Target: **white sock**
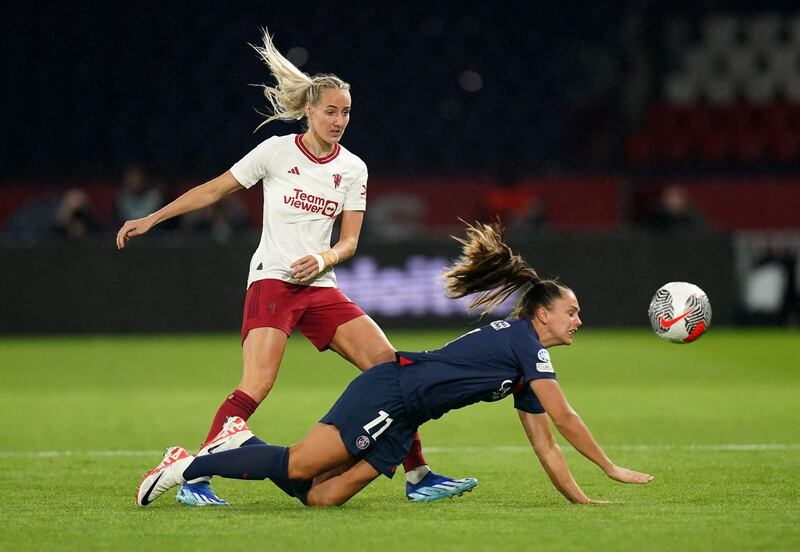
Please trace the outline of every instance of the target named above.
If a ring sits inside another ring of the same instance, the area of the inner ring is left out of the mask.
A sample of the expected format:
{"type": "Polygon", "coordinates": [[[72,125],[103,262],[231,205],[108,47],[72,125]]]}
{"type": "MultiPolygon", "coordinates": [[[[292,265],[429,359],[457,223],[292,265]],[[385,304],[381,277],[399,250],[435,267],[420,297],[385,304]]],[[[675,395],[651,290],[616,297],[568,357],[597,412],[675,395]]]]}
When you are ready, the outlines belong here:
{"type": "Polygon", "coordinates": [[[418,483],[431,471],[427,464],[423,464],[411,470],[406,472],[406,478],[407,482],[414,484],[418,483]]]}

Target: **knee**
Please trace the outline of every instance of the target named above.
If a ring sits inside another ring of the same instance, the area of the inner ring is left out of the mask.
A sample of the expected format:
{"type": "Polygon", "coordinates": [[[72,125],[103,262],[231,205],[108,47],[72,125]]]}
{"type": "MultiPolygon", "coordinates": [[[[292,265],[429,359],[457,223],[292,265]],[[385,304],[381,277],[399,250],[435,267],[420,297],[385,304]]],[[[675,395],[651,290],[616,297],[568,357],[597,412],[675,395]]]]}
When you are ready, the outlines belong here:
{"type": "Polygon", "coordinates": [[[342,499],[342,497],[333,495],[312,487],[307,496],[305,504],[310,507],[340,506],[345,503],[347,499],[342,499]]]}

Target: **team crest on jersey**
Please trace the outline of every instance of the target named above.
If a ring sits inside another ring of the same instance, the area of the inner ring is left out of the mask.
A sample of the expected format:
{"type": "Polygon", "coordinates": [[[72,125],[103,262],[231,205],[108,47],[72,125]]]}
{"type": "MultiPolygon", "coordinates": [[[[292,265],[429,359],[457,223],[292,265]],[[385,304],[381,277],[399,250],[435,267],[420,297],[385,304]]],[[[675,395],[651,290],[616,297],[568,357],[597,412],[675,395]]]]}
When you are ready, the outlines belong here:
{"type": "Polygon", "coordinates": [[[334,188],[334,189],[338,189],[341,183],[342,178],[342,174],[333,174],[334,188]]]}
{"type": "Polygon", "coordinates": [[[356,440],[356,447],[360,450],[364,450],[368,448],[370,444],[370,440],[368,436],[364,435],[360,435],[356,440]]]}
{"type": "Polygon", "coordinates": [[[537,354],[539,360],[545,363],[549,363],[550,361],[549,352],[545,349],[540,349],[537,354]]]}

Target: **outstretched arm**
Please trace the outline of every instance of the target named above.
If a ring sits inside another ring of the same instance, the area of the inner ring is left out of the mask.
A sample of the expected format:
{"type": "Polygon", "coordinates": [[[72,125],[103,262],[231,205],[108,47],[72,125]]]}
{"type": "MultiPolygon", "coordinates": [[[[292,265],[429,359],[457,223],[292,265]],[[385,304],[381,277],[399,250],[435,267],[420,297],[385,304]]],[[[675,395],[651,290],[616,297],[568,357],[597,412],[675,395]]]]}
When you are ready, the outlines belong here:
{"type": "Polygon", "coordinates": [[[302,284],[312,281],[319,274],[328,268],[353,256],[356,250],[364,216],[364,211],[343,211],[342,215],[339,241],[330,249],[314,254],[307,255],[293,262],[290,266],[294,277],[302,284]],[[320,267],[320,258],[323,262],[320,267]]]}
{"type": "Polygon", "coordinates": [[[640,484],[647,483],[653,479],[651,475],[623,468],[614,464],[607,456],[580,417],[572,408],[567,401],[557,380],[532,380],[531,385],[537,397],[559,431],[569,442],[578,451],[601,468],[607,476],[619,482],[640,484]]]}
{"type": "Polygon", "coordinates": [[[117,234],[116,243],[118,249],[123,249],[127,239],[144,234],[157,224],[164,221],[180,215],[207,207],[218,201],[227,195],[243,188],[230,171],[227,171],[221,175],[207,182],[189,190],[170,203],[146,217],[125,222],[117,234]]]}
{"type": "Polygon", "coordinates": [[[570,472],[561,450],[554,438],[549,426],[548,416],[544,414],[534,414],[518,410],[520,420],[538,458],[549,478],[558,491],[572,503],[589,504],[598,502],[590,499],[585,495],[570,472]]]}

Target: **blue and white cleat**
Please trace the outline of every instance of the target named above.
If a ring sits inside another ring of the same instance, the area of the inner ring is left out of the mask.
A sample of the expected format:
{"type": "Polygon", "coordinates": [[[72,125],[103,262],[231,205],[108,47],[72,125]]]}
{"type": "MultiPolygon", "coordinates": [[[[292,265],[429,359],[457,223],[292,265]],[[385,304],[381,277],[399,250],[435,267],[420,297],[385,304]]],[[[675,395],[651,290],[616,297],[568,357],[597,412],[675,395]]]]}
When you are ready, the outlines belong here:
{"type": "Polygon", "coordinates": [[[406,483],[406,493],[409,501],[414,502],[430,502],[446,498],[451,498],[459,496],[465,492],[470,492],[478,484],[478,480],[474,478],[453,479],[446,476],[439,475],[431,471],[429,471],[418,484],[406,483]]]}
{"type": "Polygon", "coordinates": [[[179,490],[176,496],[176,502],[189,506],[225,506],[229,503],[215,494],[208,481],[201,481],[194,483],[184,483],[179,490]]]}
{"type": "MultiPolygon", "coordinates": [[[[239,447],[254,435],[241,417],[229,417],[220,432],[200,449],[196,456],[212,454],[234,449],[239,447]]],[[[216,495],[210,485],[210,477],[202,477],[183,484],[176,495],[176,502],[189,506],[225,506],[229,503],[216,495]]]]}
{"type": "Polygon", "coordinates": [[[161,463],[145,475],[137,490],[136,502],[138,506],[146,506],[168,490],[184,482],[183,473],[195,457],[181,447],[175,446],[168,448],[161,463]]]}

